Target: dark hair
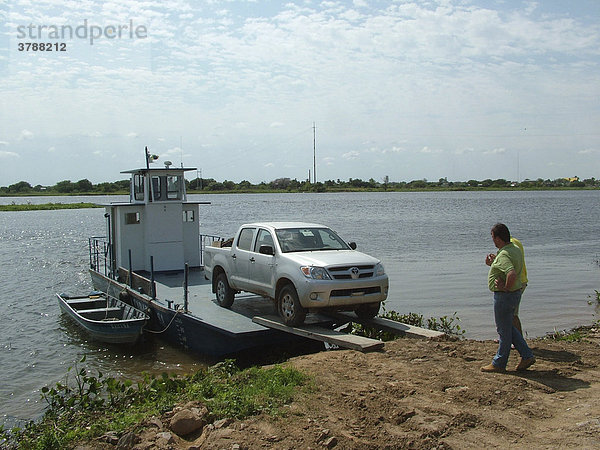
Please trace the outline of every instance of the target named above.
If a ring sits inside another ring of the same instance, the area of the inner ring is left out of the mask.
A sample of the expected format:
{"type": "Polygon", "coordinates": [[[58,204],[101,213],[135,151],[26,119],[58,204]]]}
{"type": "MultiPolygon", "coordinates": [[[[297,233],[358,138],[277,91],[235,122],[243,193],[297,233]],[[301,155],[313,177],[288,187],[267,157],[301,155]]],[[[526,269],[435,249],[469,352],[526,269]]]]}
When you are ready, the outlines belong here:
{"type": "Polygon", "coordinates": [[[496,237],[500,238],[503,242],[507,243],[510,242],[510,233],[508,228],[505,224],[499,223],[497,223],[492,227],[491,232],[494,237],[496,237]]]}

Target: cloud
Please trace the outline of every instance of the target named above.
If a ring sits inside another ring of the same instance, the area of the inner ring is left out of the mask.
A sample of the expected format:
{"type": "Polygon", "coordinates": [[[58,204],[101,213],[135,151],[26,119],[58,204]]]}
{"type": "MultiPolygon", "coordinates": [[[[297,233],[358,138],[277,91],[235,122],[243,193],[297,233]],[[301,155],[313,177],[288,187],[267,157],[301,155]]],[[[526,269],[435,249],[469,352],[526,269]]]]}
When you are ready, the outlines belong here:
{"type": "Polygon", "coordinates": [[[274,163],[267,163],[263,166],[269,168],[271,167],[274,167],[274,163]]]}
{"type": "Polygon", "coordinates": [[[139,137],[138,133],[134,132],[130,132],[126,134],[126,137],[131,138],[137,138],[139,137]]]}
{"type": "Polygon", "coordinates": [[[9,142],[5,141],[0,141],[0,146],[8,146],[9,144],[9,142]]]}
{"type": "Polygon", "coordinates": [[[587,154],[591,154],[600,153],[600,150],[596,149],[589,148],[585,149],[578,151],[578,154],[587,155],[587,154]]]}
{"type": "Polygon", "coordinates": [[[487,155],[499,155],[507,153],[505,148],[495,148],[493,149],[484,151],[483,153],[487,155]]]}
{"type": "Polygon", "coordinates": [[[4,159],[13,158],[20,158],[20,155],[16,154],[18,153],[8,151],[4,151],[0,150],[0,158],[4,159]]]}
{"type": "Polygon", "coordinates": [[[20,141],[25,140],[29,140],[33,139],[34,135],[34,133],[26,129],[23,129],[20,134],[18,140],[20,141]]]}
{"type": "Polygon", "coordinates": [[[441,153],[444,151],[441,149],[433,149],[427,146],[425,146],[418,152],[426,154],[432,154],[441,153]]]}
{"type": "Polygon", "coordinates": [[[268,126],[271,128],[277,128],[282,127],[285,125],[281,122],[273,122],[268,126]]]}
{"type": "Polygon", "coordinates": [[[344,153],[342,156],[343,159],[352,160],[357,159],[360,155],[361,154],[357,151],[349,151],[351,152],[344,153]]]}
{"type": "Polygon", "coordinates": [[[56,151],[56,150],[55,146],[50,146],[47,151],[50,153],[52,153],[56,151]]]}

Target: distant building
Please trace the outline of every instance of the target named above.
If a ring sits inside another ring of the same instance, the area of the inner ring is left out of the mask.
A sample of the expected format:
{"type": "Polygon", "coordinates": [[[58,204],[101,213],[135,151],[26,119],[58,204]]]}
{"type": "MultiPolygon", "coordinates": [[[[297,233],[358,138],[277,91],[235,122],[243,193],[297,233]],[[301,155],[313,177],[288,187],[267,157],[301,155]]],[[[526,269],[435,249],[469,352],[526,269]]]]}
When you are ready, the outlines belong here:
{"type": "Polygon", "coordinates": [[[575,176],[576,177],[570,177],[562,178],[565,180],[571,182],[575,182],[579,181],[579,177],[575,176]]]}

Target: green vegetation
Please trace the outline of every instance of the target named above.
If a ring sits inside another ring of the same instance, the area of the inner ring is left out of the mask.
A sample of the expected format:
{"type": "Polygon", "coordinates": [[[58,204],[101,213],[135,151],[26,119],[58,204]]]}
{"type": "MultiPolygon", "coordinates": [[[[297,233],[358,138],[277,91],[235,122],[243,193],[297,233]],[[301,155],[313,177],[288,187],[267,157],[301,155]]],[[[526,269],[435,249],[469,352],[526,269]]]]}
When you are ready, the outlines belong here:
{"type": "Polygon", "coordinates": [[[66,203],[68,204],[58,203],[32,204],[31,203],[23,204],[16,204],[13,202],[9,205],[0,205],[0,211],[21,211],[44,210],[71,209],[94,208],[98,208],[103,206],[92,203],[86,203],[82,202],[74,203],[66,203]]]}
{"type": "MultiPolygon", "coordinates": [[[[451,317],[445,316],[438,318],[431,317],[425,321],[423,315],[415,313],[401,314],[395,311],[385,311],[384,307],[384,313],[379,316],[380,317],[410,325],[437,331],[443,332],[449,335],[460,336],[464,335],[465,331],[458,323],[460,320],[455,311],[451,317]]],[[[399,336],[392,333],[364,326],[357,323],[350,323],[345,331],[354,334],[384,341],[396,340],[399,336]]]]}
{"type": "MultiPolygon", "coordinates": [[[[42,397],[48,404],[48,408],[40,422],[31,422],[22,429],[0,430],[0,447],[20,449],[61,449],[80,441],[89,441],[110,431],[117,433],[133,430],[144,419],[170,411],[176,404],[191,401],[200,401],[208,408],[210,421],[226,418],[243,418],[263,412],[274,415],[281,414],[280,407],[291,402],[298,387],[311,388],[308,377],[295,369],[278,366],[267,368],[254,367],[240,371],[231,359],[213,366],[199,371],[193,375],[178,377],[164,374],[160,377],[146,376],[135,387],[131,381],[120,381],[99,372],[97,377],[91,376],[85,368],[69,368],[65,382],[42,389],[42,397]]],[[[86,362],[84,357],[79,363],[86,362]]]]}
{"type": "MultiPolygon", "coordinates": [[[[593,178],[580,181],[578,177],[569,178],[526,180],[519,182],[513,182],[503,179],[492,179],[449,182],[446,178],[441,178],[437,181],[420,180],[393,182],[386,176],[380,182],[372,178],[367,181],[351,178],[345,181],[339,179],[313,183],[306,180],[279,178],[272,181],[253,184],[246,180],[237,183],[229,180],[220,181],[210,178],[198,178],[186,181],[187,191],[194,193],[263,193],[286,192],[310,192],[387,191],[468,190],[499,190],[514,189],[518,190],[563,189],[583,188],[588,189],[600,188],[600,181],[593,178]]],[[[34,195],[87,195],[125,194],[129,193],[129,180],[94,184],[85,178],[76,182],[65,180],[59,182],[52,186],[33,185],[24,181],[0,188],[0,195],[5,196],[34,195]]]]}
{"type": "Polygon", "coordinates": [[[548,333],[544,338],[550,340],[572,342],[578,342],[589,335],[589,334],[597,329],[600,324],[598,321],[595,325],[589,326],[583,326],[575,328],[569,331],[564,330],[560,331],[556,330],[552,333],[548,333]]]}

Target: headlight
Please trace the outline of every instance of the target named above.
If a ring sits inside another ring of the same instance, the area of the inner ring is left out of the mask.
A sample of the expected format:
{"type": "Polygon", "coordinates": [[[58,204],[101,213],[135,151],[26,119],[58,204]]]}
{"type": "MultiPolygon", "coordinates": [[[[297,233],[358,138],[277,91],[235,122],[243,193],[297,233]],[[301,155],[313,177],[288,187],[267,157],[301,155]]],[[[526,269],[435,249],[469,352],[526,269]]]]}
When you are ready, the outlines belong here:
{"type": "Polygon", "coordinates": [[[383,264],[379,263],[375,266],[375,276],[381,276],[385,274],[385,272],[383,264]]]}
{"type": "Polygon", "coordinates": [[[306,277],[319,280],[332,280],[325,268],[321,267],[308,266],[304,266],[300,269],[306,277]]]}

